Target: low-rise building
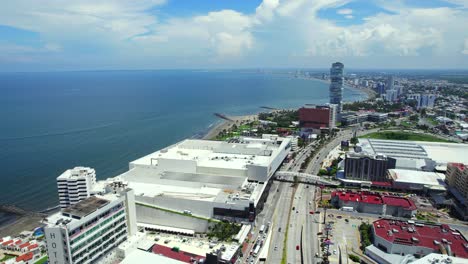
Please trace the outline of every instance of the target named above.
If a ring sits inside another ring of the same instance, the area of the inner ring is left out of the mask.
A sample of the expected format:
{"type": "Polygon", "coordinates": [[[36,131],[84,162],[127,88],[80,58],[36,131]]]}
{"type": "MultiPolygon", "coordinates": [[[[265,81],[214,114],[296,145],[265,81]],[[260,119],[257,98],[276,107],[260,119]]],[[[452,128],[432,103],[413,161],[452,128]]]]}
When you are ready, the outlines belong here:
{"type": "Polygon", "coordinates": [[[331,196],[333,196],[331,200],[333,205],[339,208],[348,208],[358,212],[367,213],[386,215],[400,217],[412,217],[416,214],[417,210],[415,203],[409,198],[390,195],[385,195],[381,193],[364,191],[360,192],[344,191],[334,191],[331,196]]]}
{"type": "Polygon", "coordinates": [[[468,242],[461,232],[453,228],[446,224],[435,224],[416,222],[411,220],[405,221],[390,219],[380,219],[372,223],[373,245],[385,253],[401,255],[411,255],[420,258],[432,253],[438,253],[463,258],[468,258],[468,242]]]}
{"type": "Polygon", "coordinates": [[[372,113],[369,113],[368,117],[368,121],[371,122],[379,123],[384,122],[388,120],[388,113],[381,113],[376,112],[372,113]]]}
{"type": "Polygon", "coordinates": [[[392,183],[392,188],[401,190],[410,191],[417,191],[429,193],[430,192],[442,192],[446,191],[445,175],[441,173],[399,169],[389,169],[388,172],[387,177],[392,183]]]}

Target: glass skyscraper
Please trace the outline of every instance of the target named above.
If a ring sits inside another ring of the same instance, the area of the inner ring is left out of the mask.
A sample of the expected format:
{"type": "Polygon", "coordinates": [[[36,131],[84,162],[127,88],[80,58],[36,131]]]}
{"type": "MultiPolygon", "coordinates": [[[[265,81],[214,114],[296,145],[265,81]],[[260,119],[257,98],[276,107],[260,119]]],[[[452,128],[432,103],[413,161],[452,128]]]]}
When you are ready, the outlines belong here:
{"type": "Polygon", "coordinates": [[[343,64],[339,62],[335,62],[330,69],[330,76],[331,82],[329,90],[330,90],[330,104],[334,104],[337,105],[337,113],[341,113],[342,111],[342,96],[343,84],[344,80],[343,73],[344,66],[343,64]]]}

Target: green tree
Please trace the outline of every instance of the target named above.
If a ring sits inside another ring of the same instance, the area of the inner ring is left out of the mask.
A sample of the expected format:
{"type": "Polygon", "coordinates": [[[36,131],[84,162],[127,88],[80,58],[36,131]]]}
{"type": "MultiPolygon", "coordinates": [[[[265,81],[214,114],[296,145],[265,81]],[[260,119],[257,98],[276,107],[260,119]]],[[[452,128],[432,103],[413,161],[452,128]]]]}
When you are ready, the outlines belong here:
{"type": "Polygon", "coordinates": [[[353,137],[352,139],[351,137],[350,143],[353,144],[357,144],[358,142],[358,138],[357,137],[353,137]]]}
{"type": "Polygon", "coordinates": [[[349,258],[354,262],[355,262],[359,263],[360,261],[360,260],[359,256],[353,254],[349,254],[349,258]]]}
{"type": "Polygon", "coordinates": [[[409,117],[409,119],[410,121],[417,122],[419,121],[419,116],[416,114],[412,115],[409,117]]]}

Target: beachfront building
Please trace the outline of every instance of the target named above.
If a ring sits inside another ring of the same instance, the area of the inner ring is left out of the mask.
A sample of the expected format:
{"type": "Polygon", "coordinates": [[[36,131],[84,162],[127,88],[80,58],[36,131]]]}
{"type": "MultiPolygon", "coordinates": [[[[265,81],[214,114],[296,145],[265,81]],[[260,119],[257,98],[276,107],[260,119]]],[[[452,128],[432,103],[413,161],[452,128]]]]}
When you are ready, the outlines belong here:
{"type": "Polygon", "coordinates": [[[301,134],[320,134],[322,129],[331,129],[336,127],[337,105],[328,104],[326,105],[307,105],[302,107],[298,110],[299,114],[299,125],[301,129],[301,134]]]}
{"type": "Polygon", "coordinates": [[[386,174],[388,169],[395,169],[396,160],[380,154],[375,155],[361,152],[362,153],[347,152],[345,159],[345,175],[346,179],[358,180],[365,181],[372,181],[383,182],[387,181],[386,174]]]}
{"type": "Polygon", "coordinates": [[[330,95],[330,104],[338,105],[337,106],[337,113],[341,113],[342,111],[342,95],[343,89],[344,75],[343,77],[344,64],[340,62],[335,62],[330,69],[330,79],[331,81],[329,89],[330,95]]]}
{"type": "Polygon", "coordinates": [[[59,205],[61,209],[63,209],[75,204],[91,196],[92,190],[96,183],[96,174],[94,169],[87,167],[75,167],[75,168],[67,170],[59,176],[57,178],[57,183],[59,198],[59,205]]]}
{"type": "Polygon", "coordinates": [[[271,178],[291,150],[291,139],[279,137],[275,135],[267,135],[262,138],[254,138],[242,137],[228,142],[192,139],[184,140],[131,162],[128,171],[114,178],[109,180],[135,190],[136,206],[138,225],[146,229],[182,233],[190,235],[196,233],[203,233],[207,231],[210,218],[214,219],[234,221],[254,221],[256,216],[262,209],[271,185],[271,178]]]}
{"type": "Polygon", "coordinates": [[[71,264],[80,263],[111,263],[117,246],[127,239],[128,236],[136,234],[137,230],[135,212],[135,203],[133,190],[126,189],[118,192],[111,192],[102,196],[98,195],[87,198],[56,213],[46,218],[44,231],[49,259],[49,263],[67,263],[71,264]]]}

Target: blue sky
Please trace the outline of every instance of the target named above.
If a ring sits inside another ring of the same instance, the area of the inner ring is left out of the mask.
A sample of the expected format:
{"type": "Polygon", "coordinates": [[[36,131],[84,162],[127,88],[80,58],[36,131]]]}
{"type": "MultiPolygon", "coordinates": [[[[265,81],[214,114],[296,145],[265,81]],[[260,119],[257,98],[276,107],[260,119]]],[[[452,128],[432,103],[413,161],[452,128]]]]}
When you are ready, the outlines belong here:
{"type": "Polygon", "coordinates": [[[17,0],[0,2],[0,71],[36,71],[59,70],[199,68],[218,68],[297,67],[326,68],[332,61],[341,60],[349,67],[360,68],[468,68],[468,0],[250,0],[144,0],[140,1],[122,0],[80,0],[72,1],[44,0],[39,3],[32,0],[17,0]]]}

